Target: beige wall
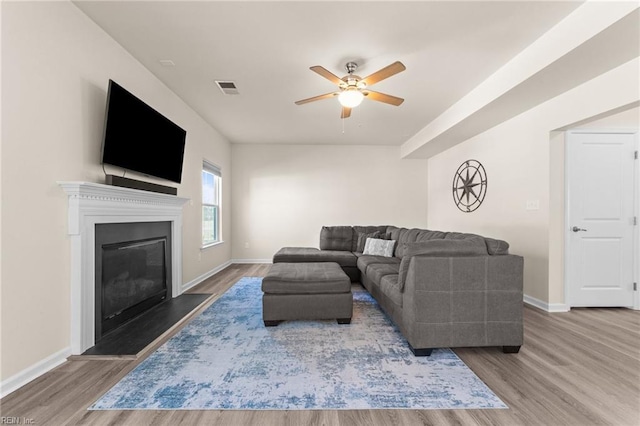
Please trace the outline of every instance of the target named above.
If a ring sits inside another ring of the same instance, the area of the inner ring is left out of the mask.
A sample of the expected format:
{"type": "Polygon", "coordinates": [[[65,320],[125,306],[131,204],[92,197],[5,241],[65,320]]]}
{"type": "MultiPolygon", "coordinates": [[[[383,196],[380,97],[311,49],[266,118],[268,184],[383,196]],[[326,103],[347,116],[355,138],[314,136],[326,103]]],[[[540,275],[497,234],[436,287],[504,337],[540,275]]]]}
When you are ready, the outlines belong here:
{"type": "Polygon", "coordinates": [[[233,214],[232,235],[233,259],[271,259],[274,253],[283,246],[303,246],[318,247],[320,230],[323,225],[394,225],[423,228],[426,224],[426,201],[427,181],[426,160],[400,160],[398,147],[257,145],[232,145],[232,210],[233,214]]]}
{"type": "MultiPolygon", "coordinates": [[[[108,78],[112,78],[188,131],[182,184],[178,186],[178,195],[195,201],[184,209],[183,282],[189,282],[229,260],[231,251],[228,243],[200,252],[200,169],[203,157],[221,166],[225,177],[230,175],[230,144],[118,44],[69,2],[2,2],[2,9],[2,289],[1,380],[5,380],[70,346],[70,248],[67,233],[67,198],[56,180],[105,182],[99,161],[108,78]]],[[[230,218],[229,180],[224,180],[223,216],[230,218]]],[[[229,236],[231,223],[228,219],[223,226],[223,233],[229,236]]]]}
{"type": "Polygon", "coordinates": [[[639,67],[636,59],[470,139],[451,149],[430,159],[428,163],[429,176],[428,207],[429,228],[473,232],[504,239],[511,243],[511,252],[525,256],[525,294],[552,305],[564,303],[562,272],[562,240],[557,232],[563,229],[561,219],[564,215],[563,199],[564,171],[562,136],[554,131],[625,106],[637,105],[640,90],[637,77],[639,67]],[[473,213],[461,213],[452,202],[451,185],[453,174],[460,164],[467,159],[476,159],[485,166],[488,176],[488,191],[483,205],[473,213]],[[539,200],[540,210],[525,210],[527,200],[539,200]]]}

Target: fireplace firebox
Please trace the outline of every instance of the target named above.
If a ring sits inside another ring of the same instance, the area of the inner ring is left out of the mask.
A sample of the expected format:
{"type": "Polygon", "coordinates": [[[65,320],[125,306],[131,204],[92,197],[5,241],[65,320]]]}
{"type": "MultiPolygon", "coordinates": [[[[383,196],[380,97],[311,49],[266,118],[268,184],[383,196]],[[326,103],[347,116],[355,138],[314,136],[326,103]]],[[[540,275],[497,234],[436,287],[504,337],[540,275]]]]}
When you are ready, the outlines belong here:
{"type": "Polygon", "coordinates": [[[113,223],[96,225],[95,312],[95,339],[96,343],[106,334],[151,308],[171,298],[171,222],[142,222],[140,223],[113,223]]]}

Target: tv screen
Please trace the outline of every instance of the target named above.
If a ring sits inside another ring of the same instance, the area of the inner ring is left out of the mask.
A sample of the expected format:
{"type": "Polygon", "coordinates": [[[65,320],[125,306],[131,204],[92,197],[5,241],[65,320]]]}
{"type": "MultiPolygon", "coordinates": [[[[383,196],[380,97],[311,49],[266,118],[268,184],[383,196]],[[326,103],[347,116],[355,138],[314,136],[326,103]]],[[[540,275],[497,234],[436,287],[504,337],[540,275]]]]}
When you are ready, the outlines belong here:
{"type": "Polygon", "coordinates": [[[144,174],[153,176],[180,183],[182,171],[186,132],[177,125],[110,79],[107,100],[106,119],[102,155],[102,162],[144,174]]]}

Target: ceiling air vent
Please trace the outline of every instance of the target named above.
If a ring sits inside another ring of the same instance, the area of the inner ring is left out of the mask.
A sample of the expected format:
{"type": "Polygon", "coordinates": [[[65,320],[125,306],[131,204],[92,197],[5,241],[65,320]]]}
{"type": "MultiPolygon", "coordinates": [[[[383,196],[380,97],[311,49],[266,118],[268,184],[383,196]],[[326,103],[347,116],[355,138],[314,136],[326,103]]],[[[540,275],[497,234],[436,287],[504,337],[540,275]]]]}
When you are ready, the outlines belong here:
{"type": "Polygon", "coordinates": [[[230,81],[215,81],[215,82],[222,92],[227,95],[235,95],[239,94],[239,92],[234,82],[230,81]]]}

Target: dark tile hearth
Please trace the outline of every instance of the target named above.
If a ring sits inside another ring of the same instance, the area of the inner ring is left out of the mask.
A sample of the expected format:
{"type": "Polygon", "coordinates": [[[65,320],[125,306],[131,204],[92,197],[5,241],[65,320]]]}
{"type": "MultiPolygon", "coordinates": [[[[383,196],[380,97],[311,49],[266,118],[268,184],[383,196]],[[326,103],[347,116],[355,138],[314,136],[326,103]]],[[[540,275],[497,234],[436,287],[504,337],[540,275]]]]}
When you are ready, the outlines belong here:
{"type": "Polygon", "coordinates": [[[210,297],[210,294],[183,294],[178,297],[169,300],[151,309],[104,336],[97,344],[83,353],[83,355],[136,355],[148,345],[210,297]]]}

